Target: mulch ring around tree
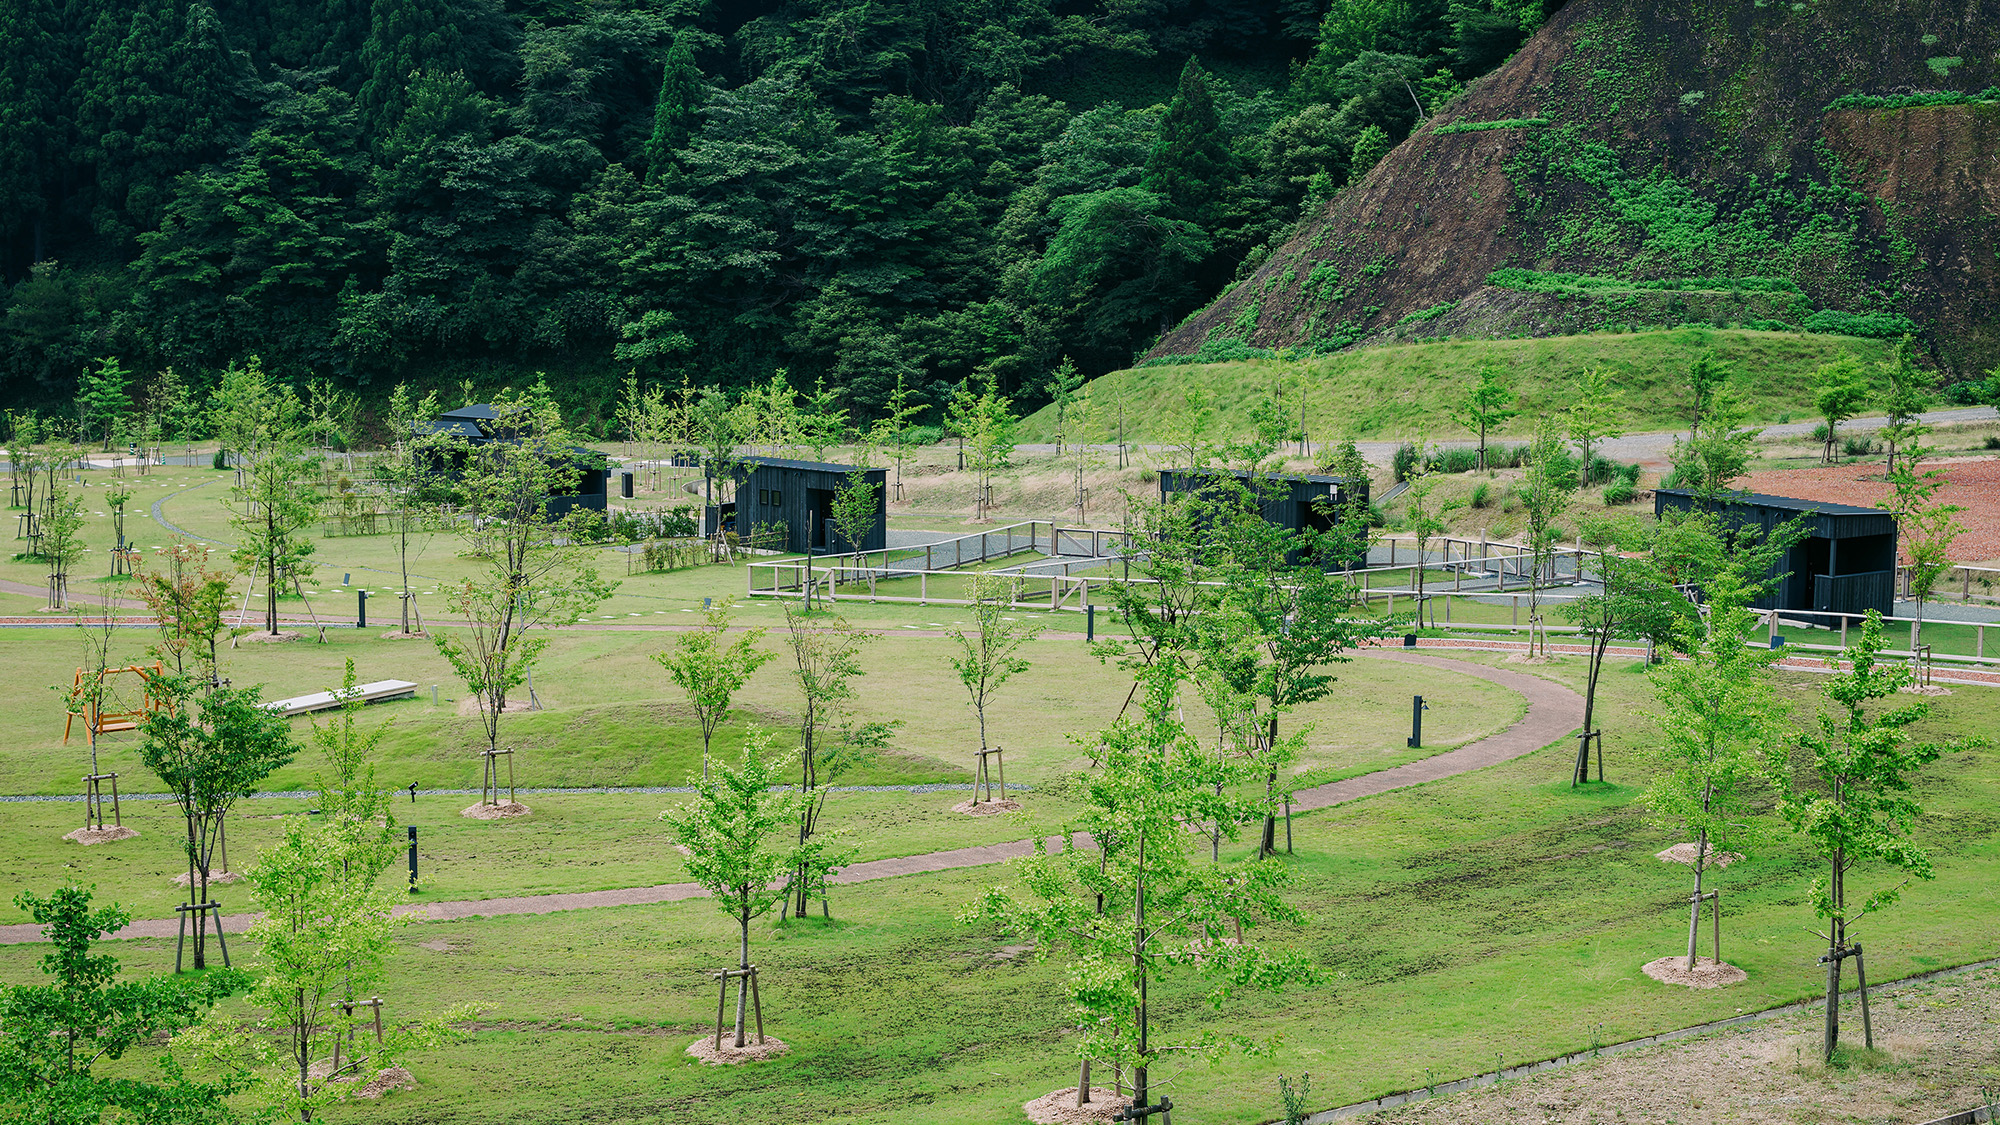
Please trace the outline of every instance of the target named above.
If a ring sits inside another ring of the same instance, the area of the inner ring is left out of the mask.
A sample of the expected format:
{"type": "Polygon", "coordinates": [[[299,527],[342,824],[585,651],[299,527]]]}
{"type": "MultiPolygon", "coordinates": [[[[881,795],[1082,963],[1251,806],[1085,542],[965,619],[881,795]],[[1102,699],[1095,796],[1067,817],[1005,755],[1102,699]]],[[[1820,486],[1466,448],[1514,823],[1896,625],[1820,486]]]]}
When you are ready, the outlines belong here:
{"type": "Polygon", "coordinates": [[[1705,989],[1721,987],[1746,981],[1748,975],[1742,970],[1725,962],[1717,962],[1712,958],[1698,957],[1694,969],[1688,970],[1686,955],[1675,955],[1654,960],[1644,965],[1641,970],[1648,976],[1665,983],[1705,989]]]}
{"type": "Polygon", "coordinates": [[[276,633],[260,632],[255,632],[241,636],[240,641],[250,643],[281,643],[302,640],[303,634],[293,631],[281,631],[276,633]]]}
{"type": "Polygon", "coordinates": [[[1058,1090],[1026,1103],[1023,1107],[1028,1119],[1038,1125],[1093,1125],[1114,1121],[1117,1113],[1128,1103],[1127,1099],[1110,1089],[1092,1086],[1089,1101],[1080,1107],[1076,1105],[1077,1086],[1058,1090]]]}
{"type": "Polygon", "coordinates": [[[760,1045],[753,1036],[747,1036],[745,1045],[740,1048],[733,1045],[733,1032],[724,1033],[719,1051],[715,1046],[716,1039],[713,1035],[703,1037],[689,1046],[685,1053],[708,1065],[732,1065],[775,1057],[789,1051],[789,1045],[775,1037],[766,1036],[760,1045]]]}
{"type": "MultiPolygon", "coordinates": [[[[209,885],[226,884],[237,882],[242,876],[235,872],[224,871],[211,873],[207,881],[209,885]]],[[[172,877],[171,881],[174,885],[184,888],[190,886],[190,877],[185,871],[172,877]]]]}
{"type": "Polygon", "coordinates": [[[402,1067],[390,1067],[381,1071],[354,1092],[353,1097],[372,1100],[380,1099],[384,1094],[392,1090],[416,1089],[418,1085],[411,1074],[402,1067]]]}
{"type": "Polygon", "coordinates": [[[112,826],[101,828],[80,828],[64,835],[64,839],[73,841],[86,846],[132,838],[140,834],[132,828],[121,826],[112,826]]]}
{"type": "MultiPolygon", "coordinates": [[[[1657,858],[1663,861],[1692,865],[1695,860],[1697,845],[1691,842],[1681,842],[1655,854],[1657,858]]],[[[1704,867],[1723,868],[1741,860],[1744,856],[1735,853],[1710,849],[1705,859],[1704,867]]]]}
{"type": "Polygon", "coordinates": [[[506,819],[528,815],[531,810],[528,806],[514,801],[492,804],[478,803],[463,809],[461,815],[472,819],[491,820],[506,819]]]}
{"type": "Polygon", "coordinates": [[[968,801],[952,806],[950,811],[971,816],[984,816],[1021,811],[1022,807],[1017,801],[1007,800],[976,802],[968,801]]]}
{"type": "Polygon", "coordinates": [[[426,632],[419,630],[404,634],[399,628],[387,631],[380,635],[382,639],[393,640],[428,640],[429,636],[426,632]]]}

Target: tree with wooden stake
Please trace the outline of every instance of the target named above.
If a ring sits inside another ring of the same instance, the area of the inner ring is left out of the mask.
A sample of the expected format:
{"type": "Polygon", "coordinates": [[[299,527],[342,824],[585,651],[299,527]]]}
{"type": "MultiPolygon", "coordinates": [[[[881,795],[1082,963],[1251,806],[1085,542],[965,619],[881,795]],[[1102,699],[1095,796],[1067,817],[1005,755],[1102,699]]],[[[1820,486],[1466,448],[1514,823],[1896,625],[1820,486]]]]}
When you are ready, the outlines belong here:
{"type": "Polygon", "coordinates": [[[871,445],[886,449],[895,471],[891,484],[893,501],[902,501],[902,472],[911,448],[910,422],[923,412],[921,401],[906,385],[906,375],[900,369],[897,373],[896,383],[885,404],[885,412],[871,427],[868,440],[871,445]]]}
{"type": "Polygon", "coordinates": [[[702,734],[702,778],[708,779],[713,735],[726,716],[733,696],[756,670],[777,655],[759,648],[766,631],[761,627],[751,628],[733,642],[724,644],[731,620],[731,605],[726,601],[710,606],[701,627],[681,635],[672,651],[657,653],[654,658],[667,672],[671,680],[687,694],[702,734]]]}
{"type": "Polygon", "coordinates": [[[241,567],[262,577],[265,588],[265,634],[278,636],[278,600],[281,589],[312,575],[315,541],[307,532],[318,518],[322,498],[317,488],[320,460],[288,438],[274,438],[243,471],[244,484],[231,490],[232,526],[241,537],[232,557],[241,567]]]}
{"type": "Polygon", "coordinates": [[[1940,501],[1936,494],[1948,482],[1943,469],[1919,470],[1916,458],[1906,455],[1889,475],[1891,492],[1876,505],[1892,513],[1896,521],[1903,553],[1907,560],[1907,592],[1917,603],[1912,633],[1912,648],[1921,634],[1925,603],[1935,591],[1938,581],[1954,566],[1949,549],[1966,527],[1956,518],[1966,507],[1940,501]]]}
{"type": "Polygon", "coordinates": [[[460,530],[486,547],[478,570],[452,588],[446,600],[466,628],[432,635],[433,642],[474,696],[487,742],[481,805],[510,813],[527,811],[511,798],[500,801],[501,771],[498,726],[511,692],[525,683],[547,640],[544,628],[572,624],[611,594],[618,584],[602,575],[587,533],[596,514],[578,508],[557,519],[548,515],[550,496],[570,493],[575,485],[575,453],[553,405],[535,396],[510,396],[495,404],[499,427],[516,435],[515,440],[474,449],[459,485],[476,517],[460,530]]]}
{"type": "Polygon", "coordinates": [[[70,883],[44,898],[23,891],[13,903],[41,927],[52,949],[39,961],[49,983],[0,986],[0,1101],[10,1122],[68,1125],[114,1120],[199,1125],[237,1121],[229,1100],[248,1086],[251,1076],[240,1068],[226,1067],[214,1081],[198,1081],[170,1054],[156,1079],[141,1078],[137,1067],[123,1067],[120,1075],[98,1074],[98,1064],[119,1059],[167,1034],[178,1047],[182,1030],[199,1025],[214,1006],[249,983],[248,975],[224,967],[193,976],[165,976],[121,980],[118,959],[92,950],[95,944],[129,924],[131,913],[116,905],[90,910],[91,890],[70,883]]]}
{"type": "Polygon", "coordinates": [[[1559,536],[1556,522],[1568,508],[1576,488],[1576,475],[1557,426],[1551,418],[1544,418],[1538,425],[1529,445],[1525,474],[1517,491],[1526,521],[1526,537],[1531,566],[1529,578],[1530,656],[1547,657],[1547,636],[1540,609],[1542,591],[1553,569],[1559,536]]]}
{"type": "Polygon", "coordinates": [[[1610,643],[1618,635],[1643,638],[1654,644],[1670,643],[1676,624],[1693,617],[1694,607],[1666,577],[1648,549],[1655,537],[1652,529],[1631,516],[1585,517],[1580,536],[1587,546],[1597,551],[1599,591],[1579,597],[1562,608],[1566,618],[1583,629],[1590,646],[1587,658],[1585,702],[1578,755],[1572,775],[1572,786],[1589,781],[1589,751],[1593,741],[1597,747],[1599,780],[1603,780],[1603,732],[1596,727],[1595,696],[1610,643]]]}
{"type": "Polygon", "coordinates": [[[1921,455],[1920,444],[1921,438],[1931,432],[1931,427],[1921,421],[1921,415],[1933,405],[1933,392],[1939,380],[1937,372],[1920,367],[1916,361],[1916,348],[1913,338],[1906,335],[1899,343],[1892,358],[1880,365],[1887,383],[1878,404],[1887,418],[1881,434],[1887,447],[1885,473],[1893,474],[1897,468],[1899,452],[1906,456],[1921,455]]]}
{"type": "Polygon", "coordinates": [[[396,917],[397,898],[376,884],[379,824],[343,815],[320,823],[289,817],[279,842],[261,852],[249,878],[261,914],[247,935],[258,944],[257,965],[263,971],[250,999],[266,1012],[258,1026],[283,1038],[285,1053],[265,1091],[274,1116],[306,1123],[317,1120],[330,1105],[354,1097],[363,1084],[353,1080],[366,1068],[377,1073],[397,1065],[405,1053],[440,1043],[451,1037],[445,1021],[471,1014],[463,1010],[431,1020],[398,1019],[388,1028],[382,1027],[379,990],[388,956],[396,949],[395,930],[416,916],[396,917]],[[374,1044],[364,1047],[355,1043],[365,1024],[374,1024],[374,1044]],[[324,1051],[333,1055],[329,1066],[315,1066],[324,1051]]]}
{"type": "MultiPolygon", "coordinates": [[[[781,775],[790,763],[770,758],[770,737],[756,726],[746,733],[740,760],[735,767],[723,763],[694,783],[695,793],[684,806],[660,814],[672,829],[676,842],[688,853],[685,865],[689,877],[709,892],[717,908],[739,924],[739,963],[737,969],[720,974],[719,994],[725,997],[733,979],[737,993],[732,1047],[739,1050],[747,1047],[746,1013],[755,1002],[757,1044],[766,1045],[760,1003],[755,997],[756,969],[750,959],[750,925],[785,898],[789,888],[780,880],[800,863],[795,849],[771,846],[799,814],[800,806],[818,797],[818,793],[783,788],[781,775]]],[[[720,1054],[724,1012],[719,1001],[713,1047],[720,1054]]]]}
{"type": "MultiPolygon", "coordinates": [[[[147,672],[134,668],[112,670],[110,656],[116,629],[107,594],[95,621],[79,611],[74,618],[84,646],[85,662],[68,694],[67,709],[71,715],[84,715],[91,769],[85,779],[85,828],[65,838],[106,840],[136,837],[137,831],[123,827],[116,786],[117,773],[100,772],[99,737],[105,725],[107,703],[112,696],[110,677],[118,672],[137,672],[143,685],[147,683],[147,672]],[[112,826],[105,825],[103,782],[111,782],[112,826]]],[[[150,686],[142,686],[148,697],[135,710],[143,711],[150,696],[150,686]]]]}
{"type": "Polygon", "coordinates": [[[846,862],[849,853],[826,838],[821,821],[829,785],[863,754],[868,740],[841,719],[845,704],[853,698],[853,678],[864,673],[857,654],[870,635],[856,631],[843,618],[786,606],[787,637],[794,659],[793,675],[803,697],[799,721],[800,767],[797,849],[788,876],[789,910],[802,919],[812,898],[820,898],[824,916],[831,916],[826,892],[828,875],[846,862]]]}
{"type": "Polygon", "coordinates": [[[1771,780],[1780,792],[1779,810],[1794,832],[1804,837],[1825,865],[1809,888],[1816,914],[1827,921],[1827,980],[1824,1052],[1829,1062],[1838,1041],[1838,1007],[1843,961],[1852,955],[1857,961],[1866,1046],[1873,1047],[1860,942],[1851,941],[1851,927],[1865,916],[1895,903],[1910,879],[1930,879],[1934,873],[1929,857],[1912,837],[1912,826],[1923,810],[1910,794],[1910,775],[1946,751],[1970,748],[1968,741],[1913,741],[1908,729],[1929,715],[1933,705],[1924,698],[1879,710],[1877,701],[1892,700],[1914,680],[1909,668],[1881,663],[1878,656],[1887,645],[1878,611],[1869,610],[1859,639],[1843,654],[1851,669],[1823,678],[1821,691],[1839,710],[1819,713],[1814,728],[1800,735],[1790,753],[1774,752],[1766,763],[1771,780]],[[1864,897],[1849,895],[1848,877],[1856,868],[1877,860],[1909,877],[1864,897]]]}
{"type": "Polygon", "coordinates": [[[864,545],[880,523],[884,500],[880,486],[868,478],[873,450],[865,445],[857,453],[857,464],[845,477],[844,483],[835,490],[825,516],[834,533],[833,542],[845,542],[848,551],[860,555],[864,545]]]}
{"type": "Polygon", "coordinates": [[[1477,467],[1483,471],[1489,467],[1487,453],[1489,431],[1500,426],[1520,413],[1507,407],[1515,401],[1515,392],[1505,383],[1501,370],[1490,364],[1483,364],[1478,373],[1478,382],[1468,391],[1461,409],[1452,413],[1452,418],[1465,428],[1476,432],[1478,441],[1477,467]]]}
{"type": "MultiPolygon", "coordinates": [[[[976,774],[983,782],[989,770],[988,755],[998,751],[989,745],[986,709],[991,698],[1011,677],[1028,669],[1032,663],[1017,654],[1021,647],[1039,636],[1045,626],[1040,622],[1006,616],[1015,593],[1013,579],[976,575],[969,581],[973,627],[970,633],[954,624],[945,631],[958,645],[959,654],[947,658],[965,688],[978,721],[979,745],[976,774]]],[[[1006,802],[1003,771],[999,800],[1006,802]]],[[[976,790],[973,805],[981,804],[981,796],[976,790]]]]}
{"type": "MultiPolygon", "coordinates": [[[[222,944],[220,907],[209,895],[210,874],[224,820],[235,801],[252,793],[264,778],[293,759],[297,749],[284,716],[262,705],[259,690],[219,687],[179,673],[157,676],[148,688],[168,705],[139,720],[141,762],[163,782],[185,817],[190,902],[180,909],[182,925],[193,924],[193,968],[205,968],[205,929],[212,913],[218,942],[222,944]]],[[[222,946],[225,966],[228,960],[226,942],[222,946]]]]}
{"type": "Polygon", "coordinates": [[[1411,573],[1417,612],[1415,626],[1422,627],[1423,609],[1427,600],[1424,591],[1428,543],[1447,529],[1442,505],[1433,505],[1431,496],[1439,482],[1433,466],[1436,449],[1420,436],[1416,444],[1417,455],[1414,464],[1405,476],[1405,522],[1417,546],[1417,559],[1411,573]]]}
{"type": "Polygon", "coordinates": [[[411,585],[409,564],[414,541],[418,554],[439,525],[439,508],[448,496],[448,485],[438,469],[443,441],[416,433],[420,421],[437,417],[440,404],[435,391],[413,402],[405,384],[398,384],[391,394],[389,412],[395,442],[388,455],[376,461],[376,472],[387,492],[400,572],[400,632],[406,637],[423,633],[421,613],[416,611],[417,627],[413,632],[411,624],[416,594],[411,585]]]}
{"type": "Polygon", "coordinates": [[[1857,416],[1866,406],[1871,392],[1860,362],[1852,353],[1843,353],[1832,361],[1815,368],[1811,386],[1814,396],[1814,404],[1825,424],[1825,438],[1822,450],[1822,463],[1831,465],[1839,462],[1839,424],[1857,416]]]}
{"type": "MultiPolygon", "coordinates": [[[[1090,746],[1102,765],[1080,778],[1084,807],[1056,853],[1041,839],[1016,868],[1025,897],[994,886],[960,916],[963,921],[996,923],[1006,931],[1032,938],[1043,958],[1062,949],[1069,952],[1069,997],[1082,1030],[1078,1054],[1130,1068],[1132,1095],[1127,1114],[1154,1108],[1153,1070],[1164,1057],[1189,1054],[1213,1058],[1233,1046],[1252,1047],[1250,1040],[1202,1026],[1169,1042],[1157,1031],[1150,999],[1153,986],[1168,975],[1190,975],[1202,982],[1203,996],[1214,1007],[1243,988],[1280,989],[1313,981],[1312,969],[1299,954],[1276,954],[1234,934],[1261,921],[1296,923],[1304,918],[1280,896],[1290,872],[1269,858],[1228,865],[1195,862],[1189,824],[1216,822],[1230,839],[1259,809],[1229,792],[1231,778],[1215,756],[1204,752],[1177,717],[1184,667],[1170,660],[1142,670],[1142,703],[1102,731],[1076,741],[1090,746]],[[1105,851],[1076,842],[1081,838],[1110,842],[1105,851]]],[[[1085,1082],[1078,1098],[1091,1097],[1085,1082]]]]}
{"type": "Polygon", "coordinates": [[[72,492],[66,483],[54,483],[48,492],[40,524],[41,536],[39,553],[48,566],[48,609],[64,610],[69,606],[68,581],[71,572],[82,559],[85,547],[81,534],[84,522],[82,497],[72,492]]]}
{"type": "Polygon", "coordinates": [[[1787,735],[1786,709],[1774,692],[1767,670],[1773,654],[1748,645],[1759,620],[1745,605],[1752,591],[1728,572],[1709,585],[1709,627],[1681,620],[1680,645],[1687,658],[1653,667],[1648,674],[1658,709],[1650,713],[1661,737],[1649,755],[1656,770],[1645,796],[1654,822],[1692,836],[1694,884],[1690,905],[1686,971],[1697,971],[1697,939],[1703,902],[1713,902],[1716,941],[1711,972],[1722,973],[1719,890],[1704,890],[1704,878],[1719,856],[1747,836],[1753,786],[1763,757],[1787,735]]]}

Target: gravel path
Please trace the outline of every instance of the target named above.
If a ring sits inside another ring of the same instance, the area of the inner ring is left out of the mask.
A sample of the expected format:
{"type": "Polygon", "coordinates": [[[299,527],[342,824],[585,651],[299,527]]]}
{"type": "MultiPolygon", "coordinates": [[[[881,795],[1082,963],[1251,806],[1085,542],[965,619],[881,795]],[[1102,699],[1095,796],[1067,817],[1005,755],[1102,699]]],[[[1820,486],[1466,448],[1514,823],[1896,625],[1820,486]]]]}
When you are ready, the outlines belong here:
{"type": "MultiPolygon", "coordinates": [[[[1527,674],[1400,650],[1363,653],[1368,657],[1429,666],[1443,671],[1481,678],[1520,692],[1528,700],[1524,716],[1511,727],[1457,749],[1428,759],[1299,792],[1292,803],[1295,810],[1317,809],[1479,769],[1534,751],[1572,731],[1582,706],[1581,696],[1565,686],[1527,674]]],[[[707,894],[697,883],[673,883],[644,887],[408,905],[400,910],[434,921],[486,916],[551,913],[558,911],[682,901],[707,894]]],[[[1034,841],[1022,840],[849,864],[830,880],[842,884],[996,864],[1032,853],[1034,841]]],[[[176,920],[137,920],[112,936],[118,939],[174,937],[176,920]]],[[[41,927],[31,924],[0,926],[0,945],[42,941],[41,927]]],[[[253,913],[226,915],[221,922],[228,933],[242,932],[258,917],[253,913]]]]}

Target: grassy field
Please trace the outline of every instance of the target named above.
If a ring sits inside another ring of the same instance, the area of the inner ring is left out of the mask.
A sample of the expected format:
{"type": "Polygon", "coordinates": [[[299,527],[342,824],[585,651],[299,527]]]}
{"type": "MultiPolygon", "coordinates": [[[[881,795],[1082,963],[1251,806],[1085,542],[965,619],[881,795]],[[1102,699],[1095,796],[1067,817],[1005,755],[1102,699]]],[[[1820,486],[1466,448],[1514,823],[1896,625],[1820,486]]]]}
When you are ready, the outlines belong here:
{"type": "MultiPolygon", "coordinates": [[[[1541,415],[1559,409],[1576,374],[1589,367],[1607,370],[1621,394],[1625,428],[1633,432],[1672,428],[1685,422],[1680,382],[1693,359],[1710,351],[1736,370],[1733,386],[1752,406],[1751,423],[1808,419],[1813,413],[1809,380],[1815,367],[1847,351],[1871,365],[1890,354],[1889,343],[1868,339],[1730,329],[1681,328],[1673,330],[1505,340],[1458,340],[1363,349],[1305,361],[1261,360],[1218,364],[1138,368],[1109,373],[1089,385],[1104,435],[1086,435],[1093,441],[1114,436],[1119,403],[1123,405],[1127,441],[1163,441],[1163,425],[1182,409],[1185,391],[1204,388],[1214,398],[1217,436],[1236,436],[1250,431],[1249,407],[1270,397],[1284,379],[1284,397],[1296,417],[1295,380],[1307,385],[1307,430],[1314,440],[1406,438],[1424,431],[1434,439],[1469,436],[1449,419],[1485,363],[1500,367],[1518,393],[1521,414],[1499,432],[1510,437],[1526,434],[1541,415]]],[[[1049,406],[1022,420],[1017,434],[1024,443],[1054,441],[1055,411],[1049,406]]]]}
{"type": "MultiPolygon", "coordinates": [[[[1322,986],[1280,997],[1242,996],[1215,1015],[1179,985],[1155,991],[1158,1028],[1169,1035],[1210,1023],[1276,1043],[1271,1056],[1165,1066],[1172,1096],[1195,1121],[1253,1122],[1276,1116],[1275,1077],[1311,1070],[1316,1106],[1333,1105],[1451,1077],[1807,997],[1821,984],[1804,896],[1812,865],[1780,830],[1717,879],[1728,901],[1724,955],[1750,973],[1748,984],[1711,992],[1672,988],[1644,978],[1637,965],[1674,950],[1684,935],[1687,871],[1652,858],[1675,837],[1647,824],[1636,797],[1646,777],[1633,752],[1644,731],[1622,718],[1611,724],[1608,785],[1569,789],[1565,744],[1469,775],[1300,817],[1294,898],[1312,914],[1307,925],[1267,927],[1264,940],[1308,953],[1327,976],[1322,986]]],[[[1057,963],[1038,963],[1007,935],[952,919],[984,886],[1010,878],[1005,867],[888,880],[836,890],[834,923],[760,923],[754,940],[770,1031],[794,1045],[782,1059],[727,1071],[697,1066],[682,1053],[714,1010],[707,974],[732,950],[728,921],[703,902],[421,925],[408,930],[384,994],[402,1014],[469,1000],[484,1006],[469,1041],[415,1060],[421,1089],[337,1114],[339,1120],[378,1122],[775,1122],[834,1119],[884,1123],[1009,1121],[1021,1102],[1072,1081],[1057,963]]],[[[1912,886],[1901,904],[1862,926],[1876,980],[1995,955],[1992,919],[2000,905],[2000,760],[1991,749],[1951,755],[1922,773],[1917,794],[1928,810],[1919,831],[1937,863],[1937,880],[1912,886]]],[[[2000,716],[1982,692],[1942,697],[1934,728],[2000,734],[2000,716]]],[[[1628,715],[1646,702],[1644,677],[1631,664],[1612,669],[1604,689],[1612,715],[1628,715]]],[[[158,970],[172,957],[171,942],[120,943],[130,970],[158,970]]],[[[0,975],[14,981],[31,975],[32,947],[0,947],[0,975]]],[[[1780,677],[1802,715],[1816,701],[1815,679],[1780,677]]],[[[1565,660],[1533,671],[1574,685],[1581,664],[1565,660]]],[[[1879,1005],[1877,1034],[1893,1034],[1897,1010],[1879,1005]]],[[[1873,870],[1857,878],[1870,889],[1883,881],[1873,870]]]]}

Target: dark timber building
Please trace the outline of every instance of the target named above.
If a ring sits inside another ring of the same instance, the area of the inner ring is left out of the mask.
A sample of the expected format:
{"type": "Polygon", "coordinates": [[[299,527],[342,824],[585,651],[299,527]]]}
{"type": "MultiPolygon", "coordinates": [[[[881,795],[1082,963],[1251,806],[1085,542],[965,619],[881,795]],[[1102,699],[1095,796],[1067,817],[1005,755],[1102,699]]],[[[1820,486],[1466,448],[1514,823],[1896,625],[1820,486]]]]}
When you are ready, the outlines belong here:
{"type": "MultiPolygon", "coordinates": [[[[1369,483],[1366,479],[1323,475],[1264,475],[1258,487],[1258,506],[1266,521],[1297,532],[1331,530],[1353,501],[1365,506],[1369,499],[1369,483]]],[[[1241,470],[1179,469],[1161,471],[1159,478],[1160,496],[1163,503],[1176,494],[1199,494],[1224,476],[1248,482],[1253,475],[1241,470]]]]}
{"type": "MultiPolygon", "coordinates": [[[[1726,526],[1755,529],[1767,536],[1778,526],[1803,515],[1809,532],[1772,570],[1781,577],[1768,594],[1753,603],[1759,609],[1814,611],[1858,615],[1873,608],[1886,616],[1892,614],[1898,551],[1895,518],[1881,510],[1765,494],[1750,494],[1712,505],[1726,526]]],[[[1687,510],[1699,506],[1693,495],[1685,490],[1661,489],[1655,492],[1655,516],[1670,510],[1687,510]]]]}
{"type": "Polygon", "coordinates": [[[886,543],[886,469],[864,469],[863,481],[873,491],[874,515],[870,529],[859,544],[849,544],[827,519],[836,493],[847,487],[855,466],[766,458],[748,458],[738,462],[733,501],[709,508],[704,530],[711,535],[718,526],[734,530],[747,539],[763,528],[784,528],[783,550],[799,553],[842,553],[884,550],[886,543]]]}
{"type": "MultiPolygon", "coordinates": [[[[456,449],[450,441],[441,442],[429,452],[440,470],[458,476],[471,449],[486,446],[503,446],[519,440],[504,428],[498,411],[490,404],[471,404],[440,414],[436,420],[416,422],[413,427],[418,437],[445,437],[465,443],[456,449]]],[[[593,450],[573,446],[567,448],[571,475],[564,491],[550,493],[546,514],[550,520],[559,519],[578,507],[605,513],[608,503],[609,469],[604,467],[604,456],[593,450]]]]}

